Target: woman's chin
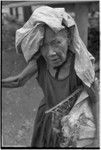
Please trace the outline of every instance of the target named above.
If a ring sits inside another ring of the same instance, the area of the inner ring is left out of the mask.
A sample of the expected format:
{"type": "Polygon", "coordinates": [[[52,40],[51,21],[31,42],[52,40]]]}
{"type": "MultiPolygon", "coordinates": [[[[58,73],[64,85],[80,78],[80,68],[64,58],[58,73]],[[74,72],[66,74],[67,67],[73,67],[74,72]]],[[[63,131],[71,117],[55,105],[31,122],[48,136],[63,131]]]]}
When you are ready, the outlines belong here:
{"type": "Polygon", "coordinates": [[[60,63],[51,64],[51,65],[53,68],[58,67],[62,65],[62,62],[60,63]]]}

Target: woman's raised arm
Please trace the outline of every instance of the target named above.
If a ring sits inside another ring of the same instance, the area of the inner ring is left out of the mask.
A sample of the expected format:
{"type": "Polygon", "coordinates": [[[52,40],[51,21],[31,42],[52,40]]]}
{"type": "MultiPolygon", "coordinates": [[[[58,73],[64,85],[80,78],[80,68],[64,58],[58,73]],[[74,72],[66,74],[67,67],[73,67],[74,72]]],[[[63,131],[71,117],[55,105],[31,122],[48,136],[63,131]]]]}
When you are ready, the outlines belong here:
{"type": "Polygon", "coordinates": [[[31,60],[23,71],[19,74],[18,75],[13,77],[9,77],[5,79],[2,79],[2,87],[9,88],[13,88],[22,87],[32,76],[36,74],[37,70],[37,65],[36,60],[31,60]]]}

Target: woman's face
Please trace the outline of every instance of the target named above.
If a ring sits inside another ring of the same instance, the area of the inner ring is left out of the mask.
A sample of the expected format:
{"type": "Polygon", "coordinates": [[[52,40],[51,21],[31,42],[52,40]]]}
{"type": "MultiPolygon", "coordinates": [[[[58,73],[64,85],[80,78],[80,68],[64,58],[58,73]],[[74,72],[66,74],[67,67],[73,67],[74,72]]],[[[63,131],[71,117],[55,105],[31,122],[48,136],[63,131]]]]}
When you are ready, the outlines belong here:
{"type": "Polygon", "coordinates": [[[60,66],[63,62],[65,62],[67,55],[69,41],[67,32],[68,31],[64,30],[59,31],[61,32],[55,33],[49,28],[47,28],[46,31],[45,37],[44,41],[43,46],[41,49],[41,53],[45,60],[46,60],[47,64],[51,66],[52,67],[56,67],[60,66]]]}

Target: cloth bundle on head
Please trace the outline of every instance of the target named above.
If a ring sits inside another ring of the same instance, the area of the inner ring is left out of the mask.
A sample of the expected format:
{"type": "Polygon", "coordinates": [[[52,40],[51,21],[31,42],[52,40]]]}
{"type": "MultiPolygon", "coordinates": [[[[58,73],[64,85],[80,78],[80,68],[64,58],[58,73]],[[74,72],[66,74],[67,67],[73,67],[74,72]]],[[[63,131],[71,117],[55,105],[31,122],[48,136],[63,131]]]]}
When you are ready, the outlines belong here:
{"type": "Polygon", "coordinates": [[[66,12],[64,8],[52,8],[48,6],[41,6],[35,10],[29,19],[22,28],[21,28],[16,31],[16,46],[17,52],[22,53],[23,53],[26,60],[28,62],[38,51],[40,47],[41,45],[42,47],[44,36],[44,26],[45,24],[49,26],[55,33],[59,32],[60,30],[65,28],[66,25],[69,29],[70,28],[72,35],[72,41],[70,50],[74,53],[75,53],[75,63],[74,67],[77,75],[89,88],[94,81],[95,75],[93,63],[94,63],[94,58],[88,51],[85,45],[81,39],[79,35],[78,29],[76,24],[73,18],[66,12]]]}

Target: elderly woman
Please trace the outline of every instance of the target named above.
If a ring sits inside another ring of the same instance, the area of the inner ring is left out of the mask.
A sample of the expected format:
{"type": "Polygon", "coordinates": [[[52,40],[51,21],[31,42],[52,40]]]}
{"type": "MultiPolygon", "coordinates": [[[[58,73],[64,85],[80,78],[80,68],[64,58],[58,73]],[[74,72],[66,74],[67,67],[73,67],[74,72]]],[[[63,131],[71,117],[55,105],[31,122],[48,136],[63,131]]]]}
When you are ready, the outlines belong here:
{"type": "Polygon", "coordinates": [[[44,93],[44,97],[41,101],[38,110],[35,122],[34,128],[33,139],[32,137],[31,147],[82,147],[93,146],[94,139],[96,138],[96,118],[94,110],[94,106],[97,100],[96,93],[94,88],[95,84],[94,59],[93,57],[87,50],[79,35],[77,27],[75,22],[73,18],[66,12],[64,8],[53,8],[46,6],[41,6],[35,10],[29,19],[21,29],[17,30],[16,35],[16,47],[18,52],[23,54],[25,58],[28,63],[27,67],[18,75],[14,77],[10,77],[2,80],[2,86],[11,88],[23,86],[29,78],[30,79],[33,75],[36,75],[37,80],[44,93]]]}

